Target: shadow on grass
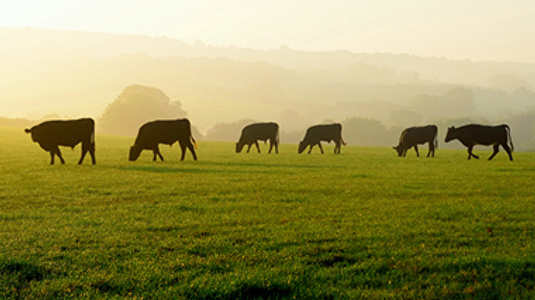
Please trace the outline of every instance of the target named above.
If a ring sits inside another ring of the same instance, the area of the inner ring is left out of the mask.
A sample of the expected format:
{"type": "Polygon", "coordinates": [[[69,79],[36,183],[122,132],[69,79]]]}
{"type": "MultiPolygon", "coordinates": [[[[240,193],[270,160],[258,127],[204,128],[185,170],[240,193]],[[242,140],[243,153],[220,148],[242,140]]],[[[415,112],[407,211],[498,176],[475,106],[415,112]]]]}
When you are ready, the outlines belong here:
{"type": "Polygon", "coordinates": [[[52,273],[50,270],[27,261],[7,258],[9,259],[0,259],[0,288],[0,299],[10,298],[21,299],[26,298],[24,295],[24,291],[32,287],[32,282],[41,281],[47,279],[52,273]]]}
{"type": "Polygon", "coordinates": [[[259,282],[242,282],[230,290],[232,291],[223,292],[216,289],[210,289],[194,288],[190,290],[184,296],[189,299],[285,299],[290,297],[294,292],[290,285],[283,283],[272,283],[268,284],[259,282]]]}
{"type": "Polygon", "coordinates": [[[188,163],[186,168],[179,163],[174,163],[168,164],[156,163],[153,165],[137,165],[117,166],[116,169],[131,171],[139,171],[157,173],[191,173],[198,174],[239,173],[249,173],[253,174],[268,173],[272,173],[274,169],[287,170],[298,169],[302,170],[307,169],[311,170],[328,169],[334,169],[343,168],[343,166],[321,165],[280,164],[259,163],[249,162],[231,163],[209,162],[193,163],[199,166],[191,168],[192,164],[188,163]]]}

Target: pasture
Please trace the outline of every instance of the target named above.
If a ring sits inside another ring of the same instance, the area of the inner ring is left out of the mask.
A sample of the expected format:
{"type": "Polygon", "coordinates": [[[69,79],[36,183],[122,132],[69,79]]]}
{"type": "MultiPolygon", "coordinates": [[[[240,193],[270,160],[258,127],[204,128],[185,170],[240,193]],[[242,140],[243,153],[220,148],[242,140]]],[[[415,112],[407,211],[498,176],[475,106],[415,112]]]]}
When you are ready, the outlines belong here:
{"type": "Polygon", "coordinates": [[[442,136],[435,158],[415,157],[413,149],[402,159],[391,148],[344,146],[340,155],[333,155],[334,144],[324,146],[326,153],[297,154],[297,145],[281,144],[278,155],[266,154],[268,146],[262,145],[262,153],[236,154],[232,143],[198,141],[198,161],[193,161],[189,152],[184,162],[179,162],[179,147],[160,147],[166,162],[152,162],[152,152],[144,151],[136,163],[127,161],[128,149],[135,139],[97,135],[96,166],[87,160],[79,167],[80,144],[74,149],[61,147],[67,164],[49,166],[49,156],[20,129],[0,128],[0,298],[110,298],[181,299],[292,298],[302,299],[401,298],[535,298],[535,153],[513,153],[515,161],[510,162],[503,150],[490,162],[485,159],[491,154],[490,147],[476,147],[474,151],[483,159],[468,161],[466,150],[441,150],[442,136]]]}

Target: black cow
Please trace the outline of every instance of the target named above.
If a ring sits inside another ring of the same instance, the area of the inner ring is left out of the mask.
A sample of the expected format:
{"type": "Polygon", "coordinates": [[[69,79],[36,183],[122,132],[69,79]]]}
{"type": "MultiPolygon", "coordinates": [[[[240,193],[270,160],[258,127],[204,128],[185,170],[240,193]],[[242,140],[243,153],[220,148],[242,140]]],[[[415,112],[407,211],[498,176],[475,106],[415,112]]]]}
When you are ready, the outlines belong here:
{"type": "Polygon", "coordinates": [[[324,153],[321,145],[320,141],[324,141],[329,142],[334,141],[336,145],[334,152],[336,154],[340,154],[341,144],[346,145],[341,136],[342,126],[338,123],[333,124],[323,125],[317,125],[309,127],[306,132],[304,139],[299,143],[298,149],[298,153],[302,153],[306,148],[306,147],[310,146],[308,153],[310,154],[313,148],[316,144],[320,149],[322,154],[324,153]]]}
{"type": "Polygon", "coordinates": [[[50,164],[54,165],[54,155],[58,156],[62,164],[65,163],[58,146],[67,146],[73,148],[79,143],[82,143],[81,159],[77,162],[81,165],[87,152],[91,153],[92,165],[96,164],[95,153],[95,123],[93,119],[88,118],[73,120],[53,120],[43,122],[24,131],[31,134],[32,140],[37,143],[46,151],[50,152],[51,159],[50,164]]]}
{"type": "Polygon", "coordinates": [[[248,125],[242,129],[241,135],[238,142],[236,144],[236,153],[240,153],[244,145],[248,145],[247,154],[250,150],[253,144],[257,146],[258,153],[260,153],[260,149],[258,144],[258,140],[265,141],[269,140],[270,146],[268,153],[271,153],[273,147],[275,147],[275,152],[278,153],[279,135],[279,127],[277,123],[270,122],[268,123],[256,123],[248,125]]]}
{"type": "Polygon", "coordinates": [[[510,133],[510,129],[508,125],[488,126],[473,124],[469,124],[458,128],[452,127],[448,128],[447,134],[444,142],[448,142],[454,139],[458,139],[464,146],[468,147],[469,159],[472,157],[479,159],[478,155],[473,155],[472,150],[475,145],[484,145],[488,146],[492,144],[494,152],[489,158],[490,161],[499,151],[500,144],[508,154],[511,161],[513,160],[512,153],[514,149],[510,133]],[[511,147],[508,146],[508,140],[511,147]]]}
{"type": "Polygon", "coordinates": [[[190,121],[187,119],[177,119],[175,120],[158,120],[146,123],[140,127],[134,145],[130,147],[129,160],[134,162],[139,157],[142,150],[147,149],[153,151],[153,161],[156,161],[158,155],[162,162],[164,159],[159,150],[159,144],[164,144],[171,145],[178,141],[182,151],[181,156],[181,160],[184,160],[186,148],[190,150],[195,161],[197,158],[194,147],[196,148],[196,143],[193,137],[192,138],[190,121]]]}
{"type": "Polygon", "coordinates": [[[435,149],[438,145],[437,138],[438,127],[434,125],[426,125],[428,126],[416,127],[411,127],[406,129],[401,133],[398,145],[393,147],[397,152],[399,157],[405,157],[407,152],[410,148],[414,147],[416,153],[419,158],[419,153],[417,145],[422,144],[428,143],[429,150],[428,151],[427,157],[431,156],[434,157],[435,149]]]}

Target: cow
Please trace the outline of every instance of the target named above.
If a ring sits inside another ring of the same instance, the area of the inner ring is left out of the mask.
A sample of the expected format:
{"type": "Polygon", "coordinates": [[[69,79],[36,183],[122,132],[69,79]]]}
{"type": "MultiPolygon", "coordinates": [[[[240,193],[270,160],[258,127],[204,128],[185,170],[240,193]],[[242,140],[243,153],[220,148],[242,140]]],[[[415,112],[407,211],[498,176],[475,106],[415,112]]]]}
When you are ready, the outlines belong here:
{"type": "Polygon", "coordinates": [[[31,135],[33,141],[38,143],[42,149],[50,153],[51,160],[49,164],[54,165],[54,156],[58,156],[62,164],[66,164],[60,152],[59,146],[67,146],[73,148],[81,142],[82,143],[81,156],[77,164],[81,165],[88,151],[90,153],[93,165],[96,165],[95,152],[95,123],[93,119],[89,118],[83,118],[74,120],[52,120],[43,122],[30,128],[25,129],[25,132],[31,135]]]}
{"type": "Polygon", "coordinates": [[[490,161],[499,151],[500,144],[504,148],[508,155],[511,162],[513,160],[512,153],[515,150],[512,142],[509,125],[504,124],[497,126],[489,126],[474,124],[469,124],[458,128],[452,127],[448,128],[447,134],[445,138],[445,142],[448,142],[454,139],[458,139],[462,144],[468,148],[468,160],[472,157],[479,159],[479,156],[472,153],[472,150],[475,145],[480,145],[493,146],[493,153],[489,158],[490,161]],[[508,142],[510,143],[510,147],[508,146],[508,142]]]}
{"type": "Polygon", "coordinates": [[[397,151],[399,157],[405,157],[408,150],[413,147],[416,153],[417,157],[419,157],[418,144],[423,144],[428,143],[428,152],[427,157],[434,156],[435,150],[438,146],[437,137],[438,128],[434,125],[426,125],[428,126],[414,127],[406,128],[401,134],[399,140],[399,144],[392,148],[397,151]]]}
{"type": "Polygon", "coordinates": [[[338,123],[333,124],[319,125],[312,126],[307,129],[304,139],[299,143],[298,150],[299,154],[303,152],[306,148],[306,147],[310,146],[308,153],[309,154],[311,153],[312,149],[317,144],[322,154],[324,154],[324,152],[320,142],[323,141],[329,142],[334,141],[336,145],[334,151],[335,154],[340,154],[341,144],[346,145],[344,141],[341,136],[342,125],[338,123]]]}
{"type": "Polygon", "coordinates": [[[269,139],[270,147],[268,153],[272,153],[271,152],[274,146],[275,150],[275,153],[278,153],[279,135],[279,128],[278,124],[273,122],[267,123],[255,123],[248,125],[242,129],[241,135],[238,142],[236,144],[236,153],[240,153],[242,149],[245,145],[248,145],[247,154],[250,150],[253,143],[257,148],[259,154],[260,150],[258,143],[258,139],[259,140],[267,142],[269,139]]]}
{"type": "Polygon", "coordinates": [[[170,146],[178,141],[181,148],[181,161],[185,159],[186,148],[190,150],[195,161],[197,158],[194,147],[197,148],[195,139],[192,137],[190,121],[187,119],[176,119],[174,120],[157,120],[145,123],[141,126],[139,130],[133,146],[130,147],[129,157],[129,161],[135,161],[140,155],[141,151],[146,149],[153,151],[153,161],[157,161],[157,155],[162,162],[164,159],[159,150],[159,144],[166,144],[170,146]]]}

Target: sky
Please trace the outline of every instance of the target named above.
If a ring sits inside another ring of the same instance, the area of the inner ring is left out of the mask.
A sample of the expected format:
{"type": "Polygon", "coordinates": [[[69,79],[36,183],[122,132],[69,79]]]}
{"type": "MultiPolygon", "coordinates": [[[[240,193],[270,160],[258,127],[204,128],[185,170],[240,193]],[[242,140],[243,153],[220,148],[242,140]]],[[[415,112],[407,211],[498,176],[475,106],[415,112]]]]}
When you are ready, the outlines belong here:
{"type": "Polygon", "coordinates": [[[319,51],[348,50],[359,53],[379,53],[407,54],[428,57],[442,57],[459,60],[535,62],[535,0],[402,0],[290,0],[150,0],[146,1],[126,0],[18,0],[0,2],[0,27],[27,27],[45,29],[59,29],[92,32],[120,33],[170,37],[192,44],[199,40],[213,46],[233,46],[257,49],[276,49],[284,45],[297,50],[319,51]]]}

